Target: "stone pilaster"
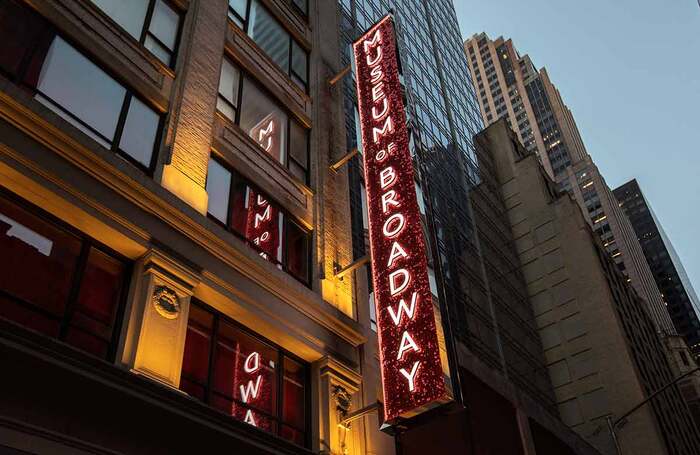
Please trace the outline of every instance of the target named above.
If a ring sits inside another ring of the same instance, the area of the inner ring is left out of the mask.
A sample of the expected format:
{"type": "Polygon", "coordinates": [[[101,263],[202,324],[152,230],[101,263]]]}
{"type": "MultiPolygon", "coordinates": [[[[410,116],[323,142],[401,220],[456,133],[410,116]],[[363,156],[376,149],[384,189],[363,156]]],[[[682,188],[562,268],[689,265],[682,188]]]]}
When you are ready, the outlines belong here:
{"type": "Polygon", "coordinates": [[[179,387],[180,376],[186,335],[190,300],[194,287],[199,281],[198,273],[187,266],[179,263],[158,250],[152,249],[141,258],[135,270],[132,304],[124,345],[121,358],[124,365],[133,371],[175,388],[179,387]]]}
{"type": "Polygon", "coordinates": [[[190,1],[189,19],[184,23],[183,38],[184,45],[178,58],[187,62],[186,68],[179,64],[177,70],[181,72],[177,81],[177,89],[173,99],[180,101],[171,115],[171,125],[176,125],[168,131],[169,156],[162,170],[161,179],[162,185],[192,206],[201,213],[206,214],[208,198],[205,188],[207,169],[211,146],[221,63],[223,57],[227,22],[227,0],[190,1]]]}
{"type": "Polygon", "coordinates": [[[362,377],[357,373],[332,357],[326,356],[315,364],[314,371],[318,372],[319,413],[320,419],[319,426],[320,453],[331,454],[354,455],[364,454],[363,419],[356,420],[347,426],[339,425],[346,415],[363,407],[362,397],[359,391],[362,377]]]}

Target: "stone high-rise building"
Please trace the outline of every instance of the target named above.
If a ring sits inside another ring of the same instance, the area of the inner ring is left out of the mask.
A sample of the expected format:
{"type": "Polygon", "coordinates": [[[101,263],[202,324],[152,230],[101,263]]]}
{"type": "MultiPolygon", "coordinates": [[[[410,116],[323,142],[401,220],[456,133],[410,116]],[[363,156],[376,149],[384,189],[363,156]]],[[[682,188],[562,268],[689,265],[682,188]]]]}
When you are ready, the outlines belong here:
{"type": "MultiPolygon", "coordinates": [[[[640,403],[651,393],[662,388],[682,373],[669,360],[665,340],[657,336],[655,323],[625,277],[607,253],[599,237],[591,228],[575,201],[569,194],[560,192],[533,152],[525,150],[502,118],[479,135],[481,141],[489,144],[500,191],[508,209],[508,216],[544,350],[547,366],[562,420],[604,454],[615,455],[617,450],[605,419],[617,419],[640,403]]],[[[700,436],[684,399],[686,388],[692,388],[694,383],[674,386],[628,416],[624,425],[618,427],[617,434],[623,453],[674,454],[692,454],[700,452],[700,436]]]]}
{"type": "Polygon", "coordinates": [[[545,68],[537,70],[529,56],[521,56],[511,40],[497,39],[492,41],[484,32],[473,36],[464,43],[472,81],[477,88],[479,105],[484,122],[489,125],[503,117],[529,152],[534,152],[547,172],[556,183],[559,190],[570,192],[577,200],[589,223],[600,236],[606,249],[637,292],[644,300],[660,332],[674,334],[675,330],[633,229],[586,149],[571,112],[564,103],[558,90],[552,83],[545,68]]]}

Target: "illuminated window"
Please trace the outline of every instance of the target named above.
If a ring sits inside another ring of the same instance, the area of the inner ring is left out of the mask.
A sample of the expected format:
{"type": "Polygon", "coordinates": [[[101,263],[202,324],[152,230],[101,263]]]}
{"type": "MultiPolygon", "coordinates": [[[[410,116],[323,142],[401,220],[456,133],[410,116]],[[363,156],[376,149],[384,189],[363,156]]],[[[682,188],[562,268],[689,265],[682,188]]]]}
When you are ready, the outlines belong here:
{"type": "Polygon", "coordinates": [[[24,327],[62,341],[100,358],[112,360],[115,354],[118,334],[115,329],[122,310],[128,267],[122,259],[84,236],[49,220],[50,216],[34,208],[25,209],[17,202],[0,196],[0,303],[0,318],[9,320],[24,327]]]}
{"type": "Polygon", "coordinates": [[[217,160],[211,159],[209,163],[209,173],[207,178],[206,189],[209,196],[208,215],[245,241],[265,258],[307,285],[310,281],[310,268],[311,238],[310,233],[285,212],[271,199],[238,174],[217,160]]]}
{"type": "Polygon", "coordinates": [[[217,105],[219,112],[241,127],[263,150],[284,166],[303,183],[308,184],[309,150],[309,131],[296,121],[256,84],[229,60],[224,59],[222,64],[217,105]]]}
{"type": "Polygon", "coordinates": [[[57,34],[50,24],[25,7],[9,0],[0,0],[0,70],[10,77],[13,81],[30,89],[37,100],[106,148],[111,150],[144,169],[152,171],[155,165],[155,150],[158,143],[161,126],[161,116],[155,111],[57,34]]]}
{"type": "MultiPolygon", "coordinates": [[[[257,0],[229,0],[229,19],[245,32],[271,59],[284,72],[298,85],[305,91],[308,87],[308,54],[291,36],[266,8],[257,0]]],[[[294,5],[305,14],[307,9],[306,0],[290,0],[294,5]]]]}
{"type": "Polygon", "coordinates": [[[190,310],[181,377],[180,388],[188,394],[241,421],[278,435],[301,446],[307,446],[308,395],[309,369],[304,362],[252,333],[201,303],[193,300],[190,310]]]}
{"type": "Polygon", "coordinates": [[[160,60],[168,66],[174,66],[175,55],[178,42],[181,18],[179,13],[166,0],[91,0],[94,4],[119,25],[123,28],[135,39],[142,44],[160,60]]]}

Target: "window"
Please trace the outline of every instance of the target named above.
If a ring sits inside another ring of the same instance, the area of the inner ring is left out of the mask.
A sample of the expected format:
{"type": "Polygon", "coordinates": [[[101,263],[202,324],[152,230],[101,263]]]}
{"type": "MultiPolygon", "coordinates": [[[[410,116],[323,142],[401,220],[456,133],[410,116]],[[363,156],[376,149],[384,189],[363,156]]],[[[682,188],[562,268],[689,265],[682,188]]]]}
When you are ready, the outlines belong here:
{"type": "MultiPolygon", "coordinates": [[[[258,0],[229,0],[229,19],[245,32],[296,84],[306,91],[308,87],[308,54],[258,0]]],[[[291,0],[294,4],[306,14],[306,0],[291,0]]]]}
{"type": "Polygon", "coordinates": [[[123,293],[126,288],[127,264],[104,248],[79,234],[75,234],[55,223],[48,221],[50,217],[37,209],[25,210],[19,203],[0,195],[0,300],[0,317],[64,342],[103,359],[113,360],[116,348],[119,322],[123,308],[123,293]]]}
{"type": "Polygon", "coordinates": [[[91,0],[94,4],[164,63],[173,68],[179,36],[179,31],[181,19],[179,13],[164,0],[91,0]]]}
{"type": "Polygon", "coordinates": [[[309,368],[305,363],[279,348],[253,334],[199,302],[193,300],[190,309],[180,386],[183,391],[238,420],[276,434],[301,446],[307,445],[308,394],[309,368]]]}
{"type": "Polygon", "coordinates": [[[309,151],[308,130],[293,119],[270,97],[259,88],[255,83],[228,60],[224,59],[222,64],[217,105],[217,109],[225,116],[241,127],[256,143],[277,161],[289,169],[292,174],[304,183],[308,183],[308,159],[309,151]]]}
{"type": "Polygon", "coordinates": [[[222,224],[228,229],[243,239],[263,257],[276,265],[307,285],[310,281],[310,267],[311,237],[309,233],[281,209],[267,196],[254,187],[240,175],[226,167],[217,160],[210,159],[206,188],[209,198],[208,215],[222,224]]]}
{"type": "Polygon", "coordinates": [[[158,143],[161,126],[161,116],[58,35],[46,21],[29,10],[10,0],[0,0],[0,70],[16,82],[31,90],[37,100],[105,147],[115,152],[140,167],[150,171],[155,165],[155,150],[158,143]]]}

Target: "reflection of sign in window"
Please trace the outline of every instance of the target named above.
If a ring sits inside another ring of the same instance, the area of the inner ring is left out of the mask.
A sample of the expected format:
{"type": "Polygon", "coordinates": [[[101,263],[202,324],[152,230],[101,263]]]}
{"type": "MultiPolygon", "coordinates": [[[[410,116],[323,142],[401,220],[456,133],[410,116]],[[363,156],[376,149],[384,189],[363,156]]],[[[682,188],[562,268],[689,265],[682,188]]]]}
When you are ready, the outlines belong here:
{"type": "Polygon", "coordinates": [[[261,251],[261,256],[267,259],[279,260],[277,252],[279,245],[279,220],[278,209],[270,204],[266,197],[263,196],[252,189],[248,188],[248,196],[246,201],[247,217],[245,237],[258,247],[261,251]]]}
{"type": "Polygon", "coordinates": [[[270,113],[259,122],[251,128],[249,134],[256,142],[272,156],[276,159],[281,160],[281,156],[282,132],[280,126],[282,123],[275,113],[270,113]]]}
{"type": "MultiPolygon", "coordinates": [[[[239,385],[240,391],[241,401],[246,404],[253,403],[259,398],[261,389],[262,375],[259,371],[260,369],[260,354],[257,352],[252,352],[246,359],[243,366],[244,372],[248,375],[255,375],[255,379],[248,379],[247,383],[239,385]]],[[[254,426],[258,426],[251,410],[247,409],[245,414],[244,421],[254,426]]]]}

